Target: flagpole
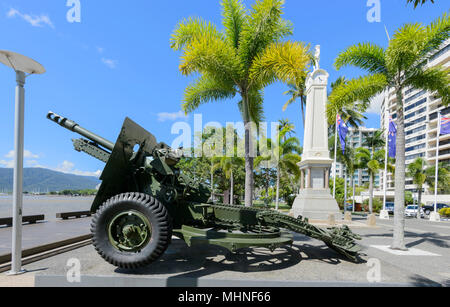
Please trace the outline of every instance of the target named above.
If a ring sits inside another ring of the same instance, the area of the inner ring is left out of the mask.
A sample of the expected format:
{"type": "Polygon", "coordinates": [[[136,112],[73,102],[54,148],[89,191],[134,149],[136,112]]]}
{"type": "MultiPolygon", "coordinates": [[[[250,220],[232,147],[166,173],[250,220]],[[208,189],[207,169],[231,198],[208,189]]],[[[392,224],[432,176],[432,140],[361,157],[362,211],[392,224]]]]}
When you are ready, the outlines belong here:
{"type": "Polygon", "coordinates": [[[333,194],[333,198],[336,198],[336,188],[337,162],[337,148],[338,130],[338,126],[337,119],[338,113],[336,116],[335,124],[336,128],[335,135],[335,146],[334,163],[334,177],[333,194]]]}
{"type": "Polygon", "coordinates": [[[384,197],[383,208],[384,212],[386,210],[387,192],[387,169],[388,161],[389,141],[389,121],[390,119],[388,115],[387,118],[387,124],[388,124],[386,132],[385,160],[384,180],[384,197]]]}
{"type": "Polygon", "coordinates": [[[437,207],[438,189],[438,179],[439,171],[438,173],[439,159],[439,147],[440,143],[441,123],[441,114],[439,110],[438,115],[438,125],[437,134],[436,155],[436,159],[435,182],[435,198],[434,211],[436,215],[437,213],[437,207]]]}

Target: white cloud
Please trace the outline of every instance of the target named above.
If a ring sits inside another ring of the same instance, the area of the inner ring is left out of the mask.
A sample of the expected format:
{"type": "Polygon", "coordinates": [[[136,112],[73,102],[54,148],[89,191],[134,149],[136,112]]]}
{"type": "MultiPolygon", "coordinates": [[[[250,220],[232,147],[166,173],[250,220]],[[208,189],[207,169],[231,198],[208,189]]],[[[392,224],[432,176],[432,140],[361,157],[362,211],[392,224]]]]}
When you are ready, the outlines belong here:
{"type": "Polygon", "coordinates": [[[95,172],[82,171],[75,169],[75,164],[69,161],[64,161],[63,163],[58,166],[58,168],[54,169],[53,170],[64,173],[82,176],[90,176],[99,178],[102,172],[100,169],[95,172]]]}
{"type": "Polygon", "coordinates": [[[4,167],[5,168],[13,168],[14,166],[14,161],[12,160],[7,161],[5,160],[0,160],[0,166],[4,167]]]}
{"type": "MultiPolygon", "coordinates": [[[[90,176],[99,178],[102,172],[100,169],[94,172],[84,171],[79,170],[75,168],[75,164],[69,161],[65,161],[56,168],[49,167],[41,165],[38,160],[39,156],[29,151],[25,150],[24,153],[24,167],[40,168],[49,169],[55,171],[76,175],[83,176],[90,176]]],[[[14,151],[11,151],[4,157],[9,160],[0,160],[0,167],[7,168],[14,168],[14,151]]]]}
{"type": "Polygon", "coordinates": [[[104,64],[111,69],[115,69],[117,66],[118,62],[117,60],[107,59],[106,58],[102,58],[101,60],[103,64],[104,64]]]}
{"type": "Polygon", "coordinates": [[[370,114],[375,114],[380,115],[381,113],[381,107],[385,97],[384,93],[382,93],[378,95],[371,99],[371,104],[369,108],[366,112],[370,114]]]}
{"type": "Polygon", "coordinates": [[[103,54],[104,50],[104,48],[100,47],[96,47],[97,51],[99,54],[103,54]]]}
{"type": "Polygon", "coordinates": [[[187,119],[188,117],[184,112],[180,111],[179,112],[171,113],[164,112],[160,113],[158,113],[158,121],[162,122],[169,121],[174,121],[178,119],[187,119]]]}
{"type": "Polygon", "coordinates": [[[8,11],[7,16],[9,18],[13,18],[18,16],[28,23],[34,27],[42,27],[46,25],[54,29],[55,28],[53,24],[48,15],[41,14],[40,16],[36,15],[24,14],[17,10],[17,9],[12,8],[8,11]]]}
{"type": "MultiPolygon", "coordinates": [[[[27,150],[24,150],[24,158],[27,159],[38,159],[39,157],[38,155],[34,154],[27,150]]],[[[14,158],[15,151],[13,150],[6,155],[5,156],[5,157],[10,159],[14,158]]]]}

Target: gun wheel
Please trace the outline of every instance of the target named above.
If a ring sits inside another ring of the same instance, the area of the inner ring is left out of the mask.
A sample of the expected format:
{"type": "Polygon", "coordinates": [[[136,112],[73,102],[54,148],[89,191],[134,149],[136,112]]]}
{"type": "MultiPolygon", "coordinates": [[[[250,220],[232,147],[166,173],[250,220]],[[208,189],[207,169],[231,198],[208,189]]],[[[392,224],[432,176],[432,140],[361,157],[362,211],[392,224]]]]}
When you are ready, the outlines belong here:
{"type": "Polygon", "coordinates": [[[156,199],[146,194],[138,193],[124,193],[116,196],[106,201],[93,217],[91,227],[91,231],[93,235],[93,244],[98,253],[108,262],[115,266],[126,269],[135,269],[146,266],[155,261],[162,256],[168,247],[171,241],[172,229],[170,217],[165,207],[156,199]]]}

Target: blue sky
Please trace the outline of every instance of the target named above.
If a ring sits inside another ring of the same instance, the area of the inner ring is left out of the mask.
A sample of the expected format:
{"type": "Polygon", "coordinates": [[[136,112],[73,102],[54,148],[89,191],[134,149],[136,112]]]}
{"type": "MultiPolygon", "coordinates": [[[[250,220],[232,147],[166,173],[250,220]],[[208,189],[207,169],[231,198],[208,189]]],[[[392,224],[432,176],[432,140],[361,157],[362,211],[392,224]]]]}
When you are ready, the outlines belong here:
{"type": "MultiPolygon", "coordinates": [[[[142,0],[129,1],[81,0],[81,23],[69,23],[66,18],[67,11],[66,0],[9,0],[0,2],[1,49],[19,52],[35,59],[46,67],[46,75],[28,77],[26,88],[26,119],[25,142],[27,166],[40,166],[80,174],[92,174],[104,168],[102,163],[74,151],[70,140],[75,136],[45,119],[46,112],[50,110],[73,119],[83,126],[115,142],[124,117],[128,116],[156,135],[159,140],[170,144],[176,136],[171,134],[171,128],[179,112],[184,89],[191,80],[182,76],[178,69],[180,54],[170,49],[169,42],[170,36],[178,21],[189,16],[200,16],[217,24],[221,29],[221,13],[219,1],[205,0],[178,0],[164,1],[142,0]]],[[[329,71],[331,82],[342,74],[349,78],[362,74],[356,69],[344,69],[338,72],[333,67],[333,62],[338,53],[350,45],[360,42],[371,41],[386,47],[387,41],[384,24],[392,35],[396,28],[407,22],[429,23],[449,9],[448,1],[439,0],[433,5],[429,4],[415,9],[405,4],[406,0],[381,0],[381,22],[368,23],[367,14],[370,8],[365,0],[348,0],[344,1],[326,0],[305,1],[301,0],[286,0],[285,17],[294,23],[294,34],[290,39],[321,45],[321,67],[329,71]]],[[[0,115],[0,167],[10,166],[13,146],[14,91],[15,81],[14,73],[8,68],[0,65],[0,101],[2,108],[0,115]]],[[[275,84],[265,90],[265,114],[268,122],[288,117],[297,127],[298,136],[302,139],[303,131],[300,121],[299,105],[293,105],[284,113],[281,109],[287,98],[281,94],[287,89],[283,84],[275,84]]],[[[203,114],[203,122],[217,121],[223,124],[241,120],[235,101],[226,101],[202,106],[196,113],[203,114]]],[[[366,123],[368,127],[379,128],[379,115],[371,112],[366,123]]],[[[255,1],[244,1],[248,8],[255,1]]],[[[193,122],[193,114],[184,120],[193,122]]]]}

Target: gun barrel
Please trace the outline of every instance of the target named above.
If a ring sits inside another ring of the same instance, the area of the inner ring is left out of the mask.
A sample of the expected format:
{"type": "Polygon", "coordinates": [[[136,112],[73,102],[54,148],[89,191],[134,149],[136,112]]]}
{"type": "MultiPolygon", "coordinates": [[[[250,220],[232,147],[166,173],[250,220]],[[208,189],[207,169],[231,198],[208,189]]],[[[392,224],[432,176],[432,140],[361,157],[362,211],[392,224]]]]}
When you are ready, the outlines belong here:
{"type": "Polygon", "coordinates": [[[50,112],[46,115],[48,119],[69,130],[73,132],[77,133],[86,138],[92,141],[108,150],[113,151],[115,144],[85,129],[80,126],[75,122],[52,112],[50,112]]]}

